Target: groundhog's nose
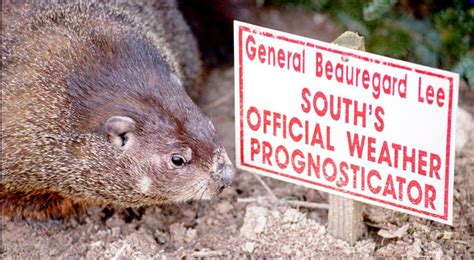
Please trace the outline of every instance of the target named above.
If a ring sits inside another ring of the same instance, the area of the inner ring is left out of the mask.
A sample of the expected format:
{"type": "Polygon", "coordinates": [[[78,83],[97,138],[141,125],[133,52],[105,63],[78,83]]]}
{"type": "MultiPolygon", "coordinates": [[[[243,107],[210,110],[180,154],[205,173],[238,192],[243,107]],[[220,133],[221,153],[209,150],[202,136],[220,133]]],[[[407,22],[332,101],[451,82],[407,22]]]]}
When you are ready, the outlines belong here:
{"type": "Polygon", "coordinates": [[[215,163],[216,161],[214,174],[212,175],[217,185],[217,188],[221,191],[226,187],[230,186],[232,183],[235,173],[232,163],[226,153],[224,149],[220,150],[216,157],[215,163]]]}
{"type": "Polygon", "coordinates": [[[233,164],[221,164],[218,166],[218,170],[217,183],[220,191],[221,191],[232,184],[234,177],[234,169],[232,165],[233,164]]]}

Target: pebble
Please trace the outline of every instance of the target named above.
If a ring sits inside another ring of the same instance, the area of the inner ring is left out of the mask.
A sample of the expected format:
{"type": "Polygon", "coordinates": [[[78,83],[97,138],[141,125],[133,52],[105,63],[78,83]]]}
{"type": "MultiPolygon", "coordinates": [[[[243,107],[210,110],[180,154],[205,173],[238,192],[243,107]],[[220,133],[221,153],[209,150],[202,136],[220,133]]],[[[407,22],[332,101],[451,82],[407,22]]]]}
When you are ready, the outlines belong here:
{"type": "Polygon", "coordinates": [[[240,231],[241,236],[248,239],[256,239],[259,234],[264,231],[267,221],[267,216],[268,210],[262,207],[254,206],[249,205],[246,210],[246,215],[245,213],[243,224],[240,231]]]}

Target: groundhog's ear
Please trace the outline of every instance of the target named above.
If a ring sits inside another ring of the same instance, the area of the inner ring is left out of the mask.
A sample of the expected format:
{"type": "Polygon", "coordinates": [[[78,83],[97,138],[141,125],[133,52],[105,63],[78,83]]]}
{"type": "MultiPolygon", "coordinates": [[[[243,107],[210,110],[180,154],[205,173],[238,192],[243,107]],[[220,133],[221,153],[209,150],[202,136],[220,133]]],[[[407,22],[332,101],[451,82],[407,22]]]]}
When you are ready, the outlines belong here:
{"type": "Polygon", "coordinates": [[[134,132],[135,128],[135,122],[132,118],[124,116],[113,116],[108,119],[105,125],[105,129],[109,137],[110,142],[116,147],[120,149],[126,150],[132,145],[135,140],[134,132]]]}

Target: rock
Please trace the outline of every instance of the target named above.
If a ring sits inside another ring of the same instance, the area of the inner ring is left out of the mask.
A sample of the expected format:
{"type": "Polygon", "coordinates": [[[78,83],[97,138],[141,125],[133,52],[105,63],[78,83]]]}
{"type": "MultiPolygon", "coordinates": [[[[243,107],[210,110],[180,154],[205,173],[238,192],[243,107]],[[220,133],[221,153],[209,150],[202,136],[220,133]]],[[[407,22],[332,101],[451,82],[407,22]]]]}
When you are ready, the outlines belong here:
{"type": "Polygon", "coordinates": [[[437,248],[433,253],[435,259],[438,259],[436,260],[442,259],[443,255],[444,256],[443,252],[441,248],[437,248]]]}
{"type": "Polygon", "coordinates": [[[454,239],[453,238],[454,233],[453,232],[445,231],[443,235],[443,239],[448,240],[454,239]]]}
{"type": "Polygon", "coordinates": [[[403,226],[393,231],[383,229],[379,230],[378,235],[384,238],[400,238],[405,235],[406,235],[407,232],[409,227],[411,226],[408,223],[403,226]]]}
{"type": "Polygon", "coordinates": [[[189,245],[190,244],[194,244],[197,239],[196,240],[197,235],[197,231],[194,229],[190,228],[186,230],[186,233],[184,239],[185,243],[189,245]]]}
{"type": "Polygon", "coordinates": [[[140,228],[138,231],[131,234],[126,237],[125,239],[132,249],[143,252],[152,253],[156,253],[160,250],[159,249],[155,240],[153,236],[145,229],[140,228]]]}
{"type": "Polygon", "coordinates": [[[216,208],[217,212],[221,214],[225,214],[229,212],[233,209],[233,205],[231,204],[227,201],[222,201],[222,202],[218,204],[216,208]]]}
{"type": "Polygon", "coordinates": [[[258,234],[262,233],[266,225],[267,221],[267,216],[268,210],[262,207],[254,206],[249,205],[246,210],[246,215],[245,213],[243,224],[240,231],[241,236],[248,239],[257,239],[258,234]]]}
{"type": "Polygon", "coordinates": [[[148,259],[160,253],[159,249],[153,237],[146,229],[140,229],[136,232],[128,235],[124,238],[114,242],[106,244],[105,248],[101,249],[98,253],[96,252],[94,253],[95,250],[90,250],[87,255],[86,258],[124,259],[148,259]]]}
{"type": "Polygon", "coordinates": [[[294,223],[298,222],[298,219],[301,218],[302,214],[297,210],[292,208],[288,208],[290,209],[286,210],[283,216],[283,222],[288,223],[294,223]]]}
{"type": "Polygon", "coordinates": [[[197,214],[194,210],[190,209],[186,209],[182,211],[182,214],[187,217],[190,218],[195,218],[195,217],[197,214]]]}
{"type": "Polygon", "coordinates": [[[176,245],[183,246],[185,241],[186,231],[187,231],[183,224],[184,223],[175,223],[170,226],[170,233],[171,239],[176,245]]]}
{"type": "Polygon", "coordinates": [[[161,231],[157,229],[156,229],[154,233],[154,237],[155,237],[158,243],[162,245],[168,243],[170,239],[170,235],[167,233],[161,231]]]}
{"type": "Polygon", "coordinates": [[[413,244],[413,250],[415,253],[414,257],[420,257],[422,252],[422,244],[420,240],[419,239],[415,239],[415,242],[413,244]]]}
{"type": "Polygon", "coordinates": [[[253,242],[246,242],[243,246],[243,250],[248,253],[253,253],[253,252],[255,248],[255,243],[253,242]]]}

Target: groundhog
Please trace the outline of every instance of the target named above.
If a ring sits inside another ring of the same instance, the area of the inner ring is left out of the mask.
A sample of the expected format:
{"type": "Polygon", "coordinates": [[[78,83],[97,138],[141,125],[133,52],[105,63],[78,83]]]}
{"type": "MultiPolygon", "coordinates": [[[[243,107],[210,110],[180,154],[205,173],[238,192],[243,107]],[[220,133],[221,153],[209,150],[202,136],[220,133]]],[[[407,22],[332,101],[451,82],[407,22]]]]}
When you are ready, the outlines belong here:
{"type": "Polygon", "coordinates": [[[232,181],[234,170],[211,122],[192,101],[188,94],[195,97],[199,92],[201,65],[196,44],[174,1],[98,1],[75,3],[67,1],[2,1],[2,68],[1,72],[2,162],[0,200],[3,215],[28,217],[36,219],[59,218],[78,213],[90,205],[118,207],[137,207],[212,198],[232,181]]]}

